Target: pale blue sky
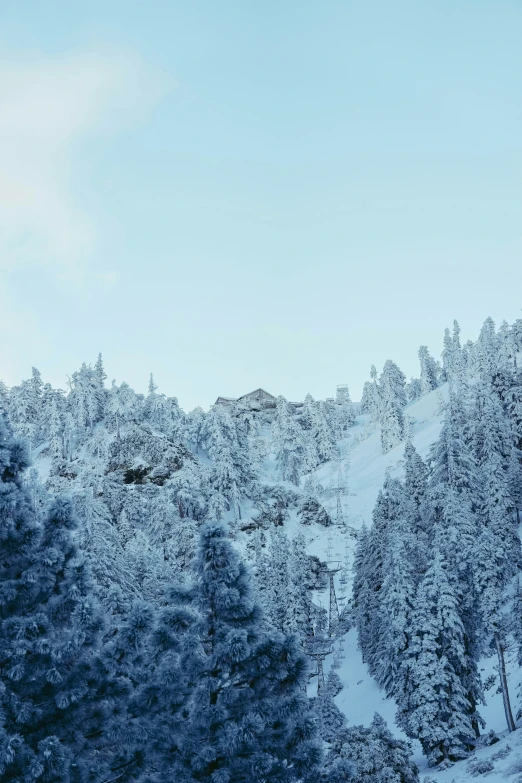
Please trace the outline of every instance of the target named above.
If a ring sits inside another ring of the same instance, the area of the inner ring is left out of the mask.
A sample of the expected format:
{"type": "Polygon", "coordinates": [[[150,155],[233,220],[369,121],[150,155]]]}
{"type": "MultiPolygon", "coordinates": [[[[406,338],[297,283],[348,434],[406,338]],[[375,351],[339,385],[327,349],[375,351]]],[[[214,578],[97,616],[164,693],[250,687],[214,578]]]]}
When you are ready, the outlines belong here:
{"type": "Polygon", "coordinates": [[[522,2],[503,0],[334,1],[330,0],[88,1],[1,0],[0,9],[0,326],[3,333],[0,376],[13,385],[36,364],[46,379],[64,387],[67,374],[102,350],[109,376],[144,391],[152,369],[162,392],[177,395],[183,408],[211,404],[218,394],[238,395],[260,385],[293,399],[333,395],[337,383],[348,382],[356,399],[372,365],[393,357],[408,376],[418,373],[416,350],[423,343],[438,357],[444,329],[457,316],[465,339],[475,336],[488,314],[498,322],[521,317],[522,193],[522,2]]]}

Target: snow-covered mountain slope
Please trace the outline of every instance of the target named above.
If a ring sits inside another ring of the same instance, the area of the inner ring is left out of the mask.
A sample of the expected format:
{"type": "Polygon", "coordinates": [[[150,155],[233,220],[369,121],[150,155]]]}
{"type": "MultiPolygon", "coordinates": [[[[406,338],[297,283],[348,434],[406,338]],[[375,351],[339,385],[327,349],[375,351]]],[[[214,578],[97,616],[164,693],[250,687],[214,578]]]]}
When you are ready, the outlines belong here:
{"type": "MultiPolygon", "coordinates": [[[[353,559],[357,535],[363,525],[371,526],[374,504],[387,475],[402,479],[404,464],[404,441],[383,455],[379,426],[370,423],[370,416],[360,415],[339,445],[345,490],[341,497],[344,526],[336,525],[326,528],[318,524],[303,525],[298,517],[298,504],[289,507],[284,527],[290,539],[302,533],[307,541],[307,552],[323,561],[341,560],[347,567],[348,583],[344,588],[346,600],[350,599],[353,559]]],[[[130,462],[121,456],[111,462],[100,461],[91,445],[82,447],[71,464],[71,471],[58,480],[60,491],[71,482],[81,485],[91,473],[119,479],[114,486],[122,497],[141,499],[145,496],[142,490],[160,493],[161,482],[155,482],[154,472],[166,460],[161,448],[163,433],[150,429],[148,452],[133,451],[130,462]],[[139,469],[146,465],[151,483],[145,487],[127,482],[124,471],[139,469]]],[[[336,704],[346,716],[349,725],[369,725],[375,712],[381,714],[397,736],[404,736],[395,723],[396,707],[392,699],[386,699],[368,672],[358,648],[355,629],[351,629],[341,642],[344,648],[337,670],[344,688],[336,697],[336,704]]],[[[491,766],[503,774],[514,768],[518,744],[522,760],[522,736],[517,732],[491,746],[477,749],[469,761],[456,763],[446,770],[428,769],[419,744],[414,745],[415,759],[423,774],[441,783],[470,780],[479,773],[481,761],[485,771],[491,766]]],[[[420,457],[426,458],[442,427],[443,407],[449,395],[446,384],[406,406],[404,412],[410,437],[420,457]]],[[[320,487],[320,500],[333,520],[337,519],[339,461],[334,460],[320,464],[313,477],[320,487]]],[[[296,486],[282,481],[274,457],[273,427],[268,416],[260,430],[266,455],[256,477],[261,485],[286,486],[289,492],[296,492],[296,486]]],[[[487,704],[480,709],[489,730],[502,734],[505,726],[501,695],[496,692],[498,679],[487,693],[487,704]]],[[[195,456],[186,451],[178,455],[183,468],[174,475],[177,482],[188,469],[187,479],[192,485],[201,472],[211,470],[212,462],[203,449],[195,456]]],[[[234,527],[232,510],[226,513],[225,518],[232,523],[237,544],[248,555],[248,522],[260,512],[252,498],[242,500],[242,525],[234,527]]],[[[51,463],[45,444],[33,454],[42,482],[49,477],[51,463]]],[[[480,662],[483,681],[495,673],[495,657],[480,662]]],[[[516,691],[518,672],[508,654],[507,661],[512,693],[516,691]]],[[[328,608],[328,591],[315,593],[314,600],[323,607],[328,608]]],[[[324,668],[327,673],[339,655],[331,654],[325,659],[324,668]]],[[[334,578],[338,598],[344,595],[339,573],[334,578]]],[[[314,695],[317,688],[317,680],[311,679],[309,694],[314,695]]],[[[107,438],[108,445],[116,441],[112,432],[107,438]]],[[[338,640],[333,652],[340,652],[338,640]]],[[[125,435],[122,442],[124,447],[129,436],[125,435]]],[[[175,448],[169,441],[168,448],[175,448]]]]}
{"type": "MultiPolygon", "coordinates": [[[[325,560],[329,560],[327,552],[329,538],[335,557],[344,558],[346,553],[352,563],[357,533],[363,524],[371,525],[373,508],[388,471],[392,477],[403,478],[404,443],[382,455],[379,427],[370,428],[367,416],[360,416],[343,445],[348,493],[343,499],[343,514],[352,534],[346,535],[337,526],[326,529],[317,527],[306,530],[309,552],[325,560]]],[[[467,761],[458,762],[445,770],[428,769],[419,744],[414,742],[415,759],[422,774],[441,783],[472,780],[479,775],[489,775],[488,780],[495,780],[491,768],[499,778],[522,779],[522,729],[505,738],[505,721],[501,695],[497,691],[499,677],[495,677],[495,684],[486,692],[487,703],[479,709],[486,722],[486,732],[493,731],[501,736],[501,741],[491,746],[477,749],[467,761]]],[[[369,725],[375,712],[379,712],[398,736],[404,736],[395,723],[396,704],[390,699],[386,699],[368,672],[358,649],[356,631],[352,628],[344,638],[344,658],[337,672],[343,684],[343,689],[335,699],[350,725],[369,725]]],[[[421,456],[426,458],[431,446],[439,436],[442,424],[442,407],[448,396],[447,384],[406,407],[412,441],[421,456]]],[[[336,512],[336,493],[327,490],[336,482],[337,463],[329,461],[316,470],[317,479],[325,488],[324,504],[334,519],[336,512]]],[[[496,658],[492,657],[482,660],[480,668],[483,680],[496,675],[496,658]]],[[[508,659],[508,671],[513,694],[518,686],[519,672],[512,654],[508,659]]],[[[334,655],[329,655],[325,662],[325,673],[331,667],[334,655]]],[[[287,527],[290,533],[299,524],[291,520],[287,527]]],[[[318,597],[325,607],[329,604],[326,591],[323,597],[318,597]]],[[[336,589],[340,593],[339,575],[335,575],[336,589]]],[[[349,583],[348,594],[352,591],[349,583]]]]}

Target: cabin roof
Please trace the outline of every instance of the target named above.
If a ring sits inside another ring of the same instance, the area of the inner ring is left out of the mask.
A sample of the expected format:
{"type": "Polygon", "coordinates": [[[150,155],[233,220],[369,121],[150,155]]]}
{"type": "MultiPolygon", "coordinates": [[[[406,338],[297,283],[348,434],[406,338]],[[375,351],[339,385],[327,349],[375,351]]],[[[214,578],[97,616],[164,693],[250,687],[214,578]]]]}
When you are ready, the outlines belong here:
{"type": "Polygon", "coordinates": [[[268,397],[274,400],[276,399],[276,397],[265,390],[261,388],[260,388],[253,390],[253,391],[243,395],[238,398],[240,400],[244,398],[252,396],[257,394],[260,392],[267,397],[268,397]]]}
{"type": "Polygon", "coordinates": [[[234,398],[222,396],[218,397],[215,404],[224,403],[233,403],[242,400],[257,396],[263,396],[266,400],[267,398],[272,401],[276,402],[276,397],[260,387],[250,392],[240,396],[239,398],[234,398]]]}

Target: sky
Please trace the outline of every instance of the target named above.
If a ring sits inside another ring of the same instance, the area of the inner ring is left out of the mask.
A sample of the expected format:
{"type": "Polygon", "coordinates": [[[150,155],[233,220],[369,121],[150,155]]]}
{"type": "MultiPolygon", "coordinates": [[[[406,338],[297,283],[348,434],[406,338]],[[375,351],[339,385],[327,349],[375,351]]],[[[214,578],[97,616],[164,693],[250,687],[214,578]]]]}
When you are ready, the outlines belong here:
{"type": "Polygon", "coordinates": [[[102,352],[108,376],[145,392],[150,371],[163,393],[177,396],[183,408],[208,407],[218,395],[238,396],[260,386],[293,400],[333,396],[337,384],[346,383],[357,400],[373,363],[379,371],[389,357],[410,377],[418,374],[418,345],[440,357],[444,329],[458,318],[464,339],[475,339],[485,317],[512,322],[521,316],[522,202],[522,0],[262,0],[148,0],[92,0],[83,4],[62,0],[1,0],[0,19],[0,379],[13,386],[38,366],[45,381],[66,389],[67,375],[102,352]]]}

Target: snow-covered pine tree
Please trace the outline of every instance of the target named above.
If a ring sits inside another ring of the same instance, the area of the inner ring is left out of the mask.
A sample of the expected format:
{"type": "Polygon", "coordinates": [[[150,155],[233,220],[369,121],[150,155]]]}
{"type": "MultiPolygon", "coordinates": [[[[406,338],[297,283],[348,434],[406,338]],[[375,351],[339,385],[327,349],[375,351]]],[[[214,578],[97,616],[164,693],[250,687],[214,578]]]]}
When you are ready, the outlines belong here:
{"type": "Polygon", "coordinates": [[[90,433],[99,417],[99,392],[96,386],[96,378],[92,367],[83,363],[79,371],[74,372],[70,380],[70,393],[68,399],[68,406],[75,419],[76,426],[82,440],[84,436],[84,432],[87,427],[90,433]]]}
{"type": "Polygon", "coordinates": [[[263,632],[260,610],[254,599],[249,573],[227,538],[226,529],[210,523],[203,529],[196,564],[196,585],[187,596],[200,615],[195,627],[200,646],[190,663],[189,677],[194,689],[178,743],[178,755],[173,770],[178,781],[236,781],[250,779],[252,775],[284,783],[314,780],[322,753],[316,739],[316,724],[310,712],[303,689],[306,678],[306,661],[297,646],[295,638],[263,632]]]}
{"type": "Polygon", "coordinates": [[[7,419],[9,410],[9,392],[7,387],[4,381],[0,379],[0,417],[1,415],[6,423],[7,419]]]}
{"type": "Polygon", "coordinates": [[[393,737],[382,717],[376,713],[369,727],[360,726],[351,726],[339,732],[332,744],[321,779],[325,783],[380,783],[418,783],[419,779],[417,766],[411,758],[412,752],[408,743],[393,737]]]}
{"type": "Polygon", "coordinates": [[[314,445],[315,454],[317,455],[317,463],[321,463],[331,459],[335,456],[336,451],[335,442],[335,432],[329,421],[324,402],[314,402],[311,411],[311,425],[307,434],[309,439],[311,439],[314,445]]]}
{"type": "Polygon", "coordinates": [[[357,542],[354,567],[353,607],[355,623],[358,633],[358,639],[363,659],[367,663],[370,673],[374,676],[379,665],[380,658],[378,649],[381,632],[380,628],[382,607],[381,602],[382,587],[385,577],[385,563],[388,551],[391,531],[401,518],[404,499],[404,489],[399,481],[387,477],[383,490],[379,493],[373,512],[373,523],[369,533],[363,528],[357,542]]]}
{"type": "Polygon", "coordinates": [[[480,602],[483,626],[483,631],[491,635],[494,641],[498,660],[498,668],[506,722],[509,732],[514,731],[516,727],[512,711],[505,661],[505,653],[508,642],[508,633],[511,623],[511,618],[505,613],[506,596],[506,564],[493,531],[484,526],[476,543],[476,553],[477,561],[480,565],[475,574],[475,583],[480,602]]]}
{"type": "Polygon", "coordinates": [[[110,588],[113,584],[118,584],[126,596],[130,598],[138,596],[134,577],[125,560],[122,543],[119,538],[117,529],[112,523],[111,514],[102,498],[95,496],[93,488],[88,486],[85,490],[75,495],[75,505],[80,522],[80,541],[82,548],[87,554],[90,561],[96,594],[104,604],[110,588]]]}
{"type": "MultiPolygon", "coordinates": [[[[465,629],[465,643],[468,666],[466,675],[467,697],[471,704],[476,705],[483,701],[483,693],[477,669],[477,663],[481,650],[480,611],[476,587],[475,572],[480,566],[476,559],[475,550],[476,542],[480,529],[476,506],[479,477],[473,449],[472,435],[464,387],[462,385],[458,394],[452,389],[439,439],[432,447],[429,460],[430,467],[429,484],[429,512],[433,527],[433,536],[447,565],[459,603],[459,614],[465,629]]],[[[478,737],[479,718],[474,720],[474,728],[478,737]]]]}
{"type": "Polygon", "coordinates": [[[506,394],[505,405],[514,439],[518,452],[522,451],[522,376],[518,370],[513,379],[513,382],[506,394]]]}
{"type": "Polygon", "coordinates": [[[499,669],[507,724],[510,731],[516,729],[511,710],[504,659],[507,631],[507,618],[503,609],[507,599],[506,589],[512,577],[520,571],[522,560],[514,502],[511,496],[510,466],[515,458],[512,436],[499,399],[483,383],[476,389],[476,408],[475,447],[479,478],[477,497],[478,516],[481,524],[481,529],[476,542],[475,559],[480,565],[475,572],[475,582],[485,630],[493,636],[499,660],[499,669]]]}
{"type": "Polygon", "coordinates": [[[386,360],[379,382],[379,385],[382,391],[387,397],[396,401],[401,408],[404,408],[407,402],[405,390],[405,376],[397,365],[391,360],[386,360]]]}
{"type": "Polygon", "coordinates": [[[328,527],[333,525],[333,521],[323,505],[313,497],[309,495],[305,495],[299,507],[298,513],[301,523],[305,525],[318,524],[328,527]]]}
{"type": "Polygon", "coordinates": [[[334,743],[338,740],[339,734],[344,728],[346,724],[345,716],[341,712],[335,703],[334,698],[342,689],[342,684],[339,677],[333,669],[330,670],[326,678],[325,686],[321,688],[316,698],[312,701],[313,709],[317,714],[319,721],[319,731],[322,740],[329,743],[334,743]]]}
{"type": "Polygon", "coordinates": [[[43,519],[44,510],[48,504],[49,500],[49,495],[46,490],[41,481],[38,471],[35,467],[31,467],[24,473],[23,480],[23,484],[28,494],[31,509],[38,521],[43,519]]]}
{"type": "Polygon", "coordinates": [[[99,645],[99,636],[102,626],[101,616],[91,598],[91,587],[85,560],[77,551],[72,534],[75,524],[71,503],[65,499],[55,500],[42,530],[35,524],[21,482],[21,475],[28,463],[24,447],[7,436],[4,426],[0,420],[0,613],[0,657],[4,674],[0,700],[2,719],[0,730],[0,776],[3,782],[37,780],[55,783],[71,781],[71,765],[87,753],[88,738],[92,729],[97,736],[107,712],[97,690],[100,685],[91,661],[99,645]]]}
{"type": "Polygon", "coordinates": [[[414,402],[419,399],[423,396],[423,390],[422,383],[420,378],[411,378],[409,383],[406,386],[406,390],[407,396],[409,403],[414,402]]]}
{"type": "Polygon", "coordinates": [[[310,562],[306,550],[306,544],[303,534],[299,533],[293,540],[290,546],[289,569],[288,621],[288,630],[299,635],[302,642],[312,634],[311,621],[311,616],[310,569],[310,562]]]}
{"type": "Polygon", "coordinates": [[[476,390],[476,396],[474,444],[479,479],[477,487],[476,500],[479,515],[485,525],[493,534],[498,545],[502,550],[506,583],[522,566],[522,558],[516,520],[515,507],[511,494],[510,467],[516,458],[512,435],[500,401],[485,385],[480,384],[476,390]]]}
{"type": "Polygon", "coordinates": [[[107,410],[113,429],[116,433],[117,440],[121,438],[121,429],[123,425],[135,418],[138,406],[138,399],[135,393],[126,382],[122,382],[118,388],[114,380],[107,396],[107,410]]]}
{"type": "Polygon", "coordinates": [[[290,550],[288,538],[282,527],[271,527],[268,553],[268,570],[263,576],[267,584],[264,594],[265,600],[264,608],[273,627],[282,632],[290,632],[289,614],[290,610],[289,602],[290,596],[290,550]]]}
{"type": "Polygon", "coordinates": [[[30,380],[24,380],[20,385],[11,387],[9,398],[9,412],[8,419],[14,433],[18,436],[27,440],[30,450],[38,443],[39,418],[39,406],[34,391],[35,387],[30,380]]]}
{"type": "Polygon", "coordinates": [[[364,651],[370,648],[370,627],[369,623],[374,603],[374,599],[370,585],[369,562],[369,531],[364,523],[358,534],[354,552],[353,573],[352,603],[354,616],[354,621],[358,637],[358,644],[363,656],[365,661],[365,655],[364,651]]]}
{"type": "Polygon", "coordinates": [[[498,364],[499,340],[496,333],[495,325],[491,317],[487,317],[481,329],[476,345],[477,367],[480,378],[485,381],[490,383],[496,371],[498,364]]]}
{"type": "Polygon", "coordinates": [[[408,670],[406,663],[407,652],[411,644],[411,621],[415,598],[415,578],[412,564],[409,558],[412,546],[412,532],[408,527],[408,522],[399,516],[390,527],[383,566],[384,577],[379,595],[379,635],[375,639],[375,679],[388,697],[396,695],[399,699],[407,686],[408,670]]]}
{"type": "Polygon", "coordinates": [[[468,699],[467,685],[463,684],[468,667],[464,629],[459,612],[459,603],[451,584],[446,563],[436,549],[434,558],[418,589],[411,626],[412,640],[407,653],[408,677],[406,681],[406,688],[398,702],[398,722],[408,735],[419,739],[431,767],[445,760],[454,761],[465,757],[473,747],[476,735],[473,723],[476,719],[475,707],[468,699]]]}
{"type": "Polygon", "coordinates": [[[308,431],[312,430],[316,413],[317,404],[313,397],[310,393],[306,393],[303,403],[297,417],[303,430],[308,431]]]}
{"type": "Polygon", "coordinates": [[[420,377],[422,392],[422,394],[426,394],[438,387],[438,378],[440,373],[440,369],[437,363],[429,353],[427,346],[419,346],[418,354],[421,370],[420,377]]]}
{"type": "Polygon", "coordinates": [[[60,467],[63,461],[63,435],[64,427],[62,422],[60,416],[56,399],[54,397],[51,402],[48,434],[49,438],[49,454],[51,458],[53,467],[55,470],[60,467]]]}
{"type": "MultiPolygon", "coordinates": [[[[243,496],[249,493],[254,474],[249,447],[248,434],[236,426],[236,421],[223,406],[214,405],[206,417],[204,423],[203,446],[213,461],[211,482],[215,491],[226,500],[226,510],[235,507],[236,515],[240,512],[240,505],[243,496]]],[[[214,507],[217,511],[220,505],[214,507]]]]}
{"type": "Polygon", "coordinates": [[[185,436],[187,441],[191,446],[194,452],[198,454],[201,443],[203,439],[204,423],[205,415],[201,407],[197,407],[191,411],[186,418],[185,429],[185,436]]]}
{"type": "Polygon", "coordinates": [[[336,393],[334,412],[335,423],[335,431],[337,439],[344,437],[349,429],[355,422],[355,414],[348,387],[346,386],[338,386],[336,393]]]}
{"type": "MultiPolygon", "coordinates": [[[[461,383],[466,363],[460,341],[460,328],[456,319],[453,324],[453,335],[451,335],[449,329],[445,329],[444,340],[444,346],[442,354],[442,369],[441,380],[449,383],[452,388],[456,388],[461,383]]],[[[471,355],[468,357],[471,362],[471,355]]]]}
{"type": "Polygon", "coordinates": [[[377,381],[377,371],[374,365],[371,366],[370,375],[372,380],[364,383],[361,401],[361,411],[370,415],[371,421],[375,423],[379,421],[381,408],[381,391],[377,381]]]}
{"type": "Polygon", "coordinates": [[[105,413],[107,397],[107,391],[105,388],[105,381],[107,377],[104,368],[102,354],[99,353],[94,367],[93,378],[93,382],[97,404],[97,415],[96,420],[101,421],[105,417],[105,413]]]}
{"type": "Polygon", "coordinates": [[[226,508],[231,508],[232,490],[235,484],[237,488],[238,475],[235,466],[232,452],[233,446],[221,433],[217,433],[210,449],[210,453],[213,461],[212,484],[215,490],[225,498],[227,503],[226,508]]]}
{"type": "Polygon", "coordinates": [[[381,402],[379,419],[381,426],[381,443],[384,454],[398,444],[404,436],[404,423],[403,410],[406,404],[405,376],[396,364],[392,360],[387,360],[384,366],[379,383],[381,402]]]}
{"type": "Polygon", "coordinates": [[[383,455],[400,443],[404,436],[404,419],[402,409],[397,402],[385,397],[383,401],[380,418],[381,424],[381,444],[383,455]]]}
{"type": "Polygon", "coordinates": [[[147,533],[153,545],[159,549],[165,562],[171,558],[172,554],[171,548],[174,529],[181,522],[178,511],[167,492],[161,490],[154,493],[149,506],[149,513],[146,522],[146,527],[147,533]]]}
{"type": "Polygon", "coordinates": [[[404,467],[405,475],[404,485],[409,503],[409,521],[413,536],[413,543],[414,553],[413,558],[414,570],[419,577],[427,568],[428,553],[432,538],[431,519],[430,519],[427,501],[428,487],[428,470],[424,462],[416,450],[411,440],[407,439],[405,450],[405,463],[404,467]]]}
{"type": "Polygon", "coordinates": [[[302,430],[289,404],[283,396],[277,398],[276,417],[274,428],[274,437],[277,466],[282,479],[299,486],[304,447],[302,430]]]}

